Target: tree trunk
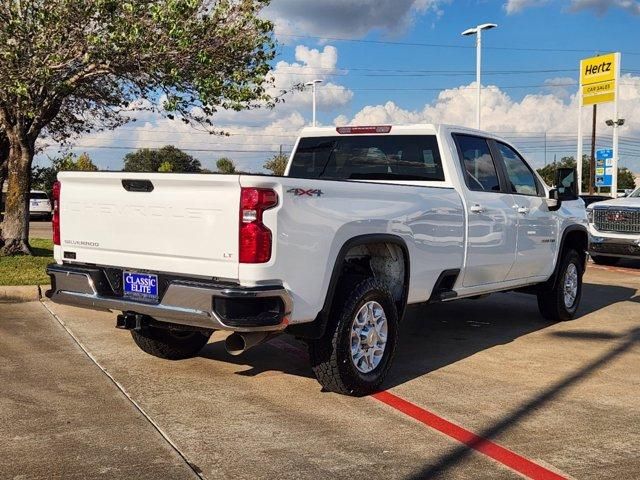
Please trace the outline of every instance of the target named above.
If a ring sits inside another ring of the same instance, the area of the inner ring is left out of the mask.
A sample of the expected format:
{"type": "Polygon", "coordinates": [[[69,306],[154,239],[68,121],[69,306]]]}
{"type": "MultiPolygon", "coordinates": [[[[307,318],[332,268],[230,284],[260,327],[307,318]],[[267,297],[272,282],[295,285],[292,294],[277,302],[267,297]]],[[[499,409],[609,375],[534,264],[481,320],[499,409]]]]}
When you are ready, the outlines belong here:
{"type": "Polygon", "coordinates": [[[31,166],[33,159],[35,141],[29,139],[21,132],[8,132],[9,145],[8,168],[8,185],[5,208],[5,214],[0,235],[1,246],[0,255],[32,255],[28,240],[29,228],[29,197],[31,178],[31,166]]]}
{"type": "MultiPolygon", "coordinates": [[[[8,158],[9,152],[9,145],[7,137],[4,133],[0,133],[0,211],[4,211],[4,205],[1,199],[4,183],[7,177],[8,158]]],[[[0,226],[2,220],[0,214],[0,226]]]]}

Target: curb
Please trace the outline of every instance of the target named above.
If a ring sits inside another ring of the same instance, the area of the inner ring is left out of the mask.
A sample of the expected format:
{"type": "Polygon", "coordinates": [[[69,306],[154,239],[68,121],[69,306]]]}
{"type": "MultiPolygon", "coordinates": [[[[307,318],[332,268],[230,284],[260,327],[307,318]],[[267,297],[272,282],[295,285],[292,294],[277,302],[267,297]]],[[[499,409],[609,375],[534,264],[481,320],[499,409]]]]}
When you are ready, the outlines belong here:
{"type": "Polygon", "coordinates": [[[31,285],[27,286],[0,286],[0,303],[18,303],[35,301],[39,301],[43,296],[43,292],[50,287],[47,285],[31,285]]]}

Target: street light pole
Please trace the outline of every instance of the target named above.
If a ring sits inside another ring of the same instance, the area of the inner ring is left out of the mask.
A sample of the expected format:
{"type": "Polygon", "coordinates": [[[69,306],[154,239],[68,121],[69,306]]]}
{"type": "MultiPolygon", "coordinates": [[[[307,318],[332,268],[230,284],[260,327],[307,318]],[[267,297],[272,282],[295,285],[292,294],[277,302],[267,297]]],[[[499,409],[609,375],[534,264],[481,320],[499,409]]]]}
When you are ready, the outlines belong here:
{"type": "Polygon", "coordinates": [[[476,34],[476,85],[477,92],[476,105],[476,123],[477,129],[481,129],[481,60],[482,30],[488,30],[497,27],[497,24],[487,23],[466,30],[461,34],[465,36],[476,34]]]}
{"type": "Polygon", "coordinates": [[[316,125],[316,85],[323,82],[319,79],[316,79],[309,82],[305,83],[306,86],[311,86],[312,88],[312,126],[315,127],[316,125]]]}

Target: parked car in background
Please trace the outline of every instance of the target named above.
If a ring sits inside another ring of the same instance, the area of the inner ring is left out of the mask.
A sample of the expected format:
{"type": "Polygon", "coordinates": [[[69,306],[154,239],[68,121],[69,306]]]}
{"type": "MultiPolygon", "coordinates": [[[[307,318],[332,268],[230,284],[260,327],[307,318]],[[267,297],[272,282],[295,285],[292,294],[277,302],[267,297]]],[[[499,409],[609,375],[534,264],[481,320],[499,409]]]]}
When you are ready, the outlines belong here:
{"type": "Polygon", "coordinates": [[[586,208],[587,207],[594,203],[609,200],[612,198],[608,195],[593,195],[583,194],[585,195],[580,195],[580,196],[584,202],[586,208]]]}
{"type": "Polygon", "coordinates": [[[618,189],[617,192],[617,198],[627,197],[629,195],[635,190],[632,189],[618,189]]]}
{"type": "Polygon", "coordinates": [[[587,215],[589,222],[589,254],[596,264],[610,265],[616,264],[621,258],[640,258],[640,187],[626,197],[603,201],[592,204],[587,207],[587,215]]]}
{"type": "Polygon", "coordinates": [[[38,219],[51,220],[52,214],[52,205],[46,192],[34,190],[30,192],[29,209],[29,214],[31,219],[38,219]]]}

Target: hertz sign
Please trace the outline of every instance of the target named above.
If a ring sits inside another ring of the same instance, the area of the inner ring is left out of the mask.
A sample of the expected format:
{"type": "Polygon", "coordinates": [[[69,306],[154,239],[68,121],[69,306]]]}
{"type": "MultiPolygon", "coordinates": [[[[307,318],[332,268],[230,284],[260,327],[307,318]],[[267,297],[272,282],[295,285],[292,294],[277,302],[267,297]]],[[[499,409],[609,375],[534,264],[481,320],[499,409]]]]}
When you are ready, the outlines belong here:
{"type": "Polygon", "coordinates": [[[582,105],[588,105],[615,101],[616,87],[616,82],[618,81],[619,63],[620,56],[618,52],[613,54],[602,55],[581,60],[580,67],[580,82],[582,89],[582,105]]]}

